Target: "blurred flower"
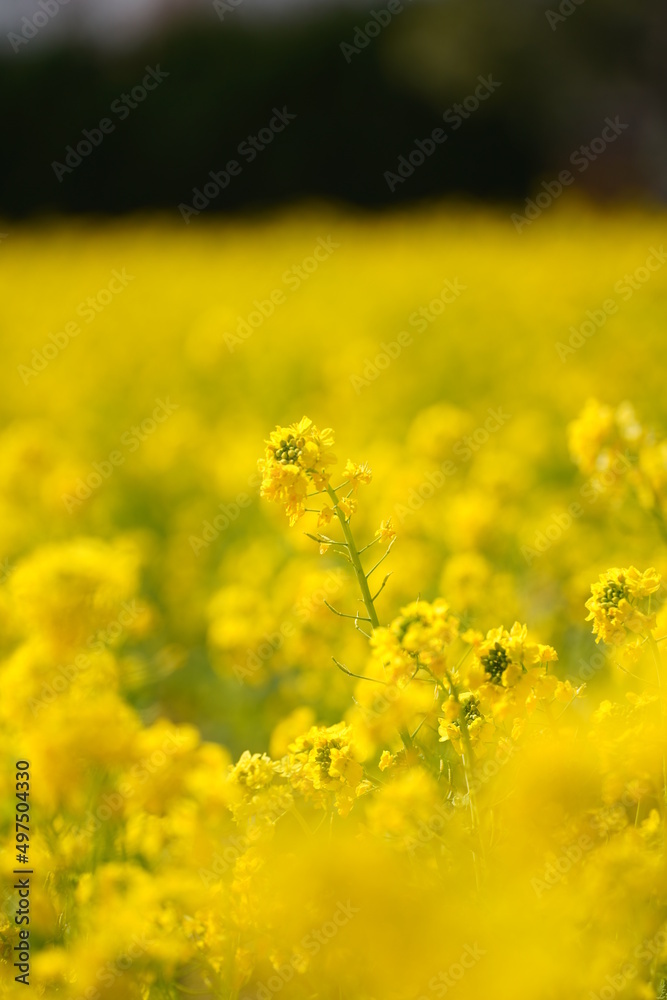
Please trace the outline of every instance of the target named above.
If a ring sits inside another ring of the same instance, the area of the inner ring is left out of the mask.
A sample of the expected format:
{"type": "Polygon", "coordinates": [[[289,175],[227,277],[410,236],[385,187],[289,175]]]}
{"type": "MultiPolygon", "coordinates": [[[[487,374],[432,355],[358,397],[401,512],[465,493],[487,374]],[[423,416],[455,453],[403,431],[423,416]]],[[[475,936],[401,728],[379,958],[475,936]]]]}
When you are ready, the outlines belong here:
{"type": "Polygon", "coordinates": [[[591,588],[592,595],[585,604],[589,612],[586,621],[593,621],[593,631],[596,636],[596,642],[603,641],[612,645],[622,645],[629,633],[648,635],[656,626],[656,611],[650,611],[650,596],[660,589],[661,575],[652,567],[641,573],[633,566],[625,569],[613,568],[604,573],[591,588]]]}
{"type": "Polygon", "coordinates": [[[345,479],[356,492],[359,485],[371,483],[372,478],[372,472],[367,463],[357,464],[349,460],[347,460],[343,473],[345,479]]]}
{"type": "Polygon", "coordinates": [[[392,518],[391,517],[382,521],[379,528],[376,532],[375,537],[380,539],[383,542],[390,543],[397,537],[392,518]]]}

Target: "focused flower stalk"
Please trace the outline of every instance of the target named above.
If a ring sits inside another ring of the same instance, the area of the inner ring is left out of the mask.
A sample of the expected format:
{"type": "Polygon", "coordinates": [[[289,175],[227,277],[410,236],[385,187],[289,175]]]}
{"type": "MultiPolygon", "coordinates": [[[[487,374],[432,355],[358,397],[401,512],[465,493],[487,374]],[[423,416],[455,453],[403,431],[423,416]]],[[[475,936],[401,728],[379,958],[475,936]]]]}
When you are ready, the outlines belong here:
{"type": "Polygon", "coordinates": [[[317,528],[326,526],[336,518],[342,530],[343,540],[336,540],[320,532],[316,535],[308,533],[319,545],[321,554],[332,548],[345,556],[351,564],[356,576],[367,615],[340,615],[369,623],[373,629],[380,625],[374,602],[386,585],[387,576],[375,594],[371,593],[369,578],[387,556],[395,537],[391,519],[383,521],[374,538],[360,550],[357,546],[349,523],[357,507],[357,492],[360,486],[370,483],[373,474],[367,464],[357,464],[348,459],[343,471],[343,482],[337,486],[332,486],[331,475],[337,460],[331,449],[334,443],[334,433],[329,427],[320,432],[310,418],[304,416],[301,420],[286,427],[277,426],[265,443],[265,455],[258,464],[262,477],[260,495],[282,506],[292,527],[306,512],[317,513],[317,528]],[[380,540],[389,543],[385,553],[367,573],[364,568],[360,555],[380,540]],[[308,507],[306,502],[317,497],[325,498],[318,508],[308,507]]]}
{"type": "Polygon", "coordinates": [[[352,707],[345,721],[333,726],[312,726],[290,743],[280,771],[298,791],[322,809],[335,805],[338,814],[347,815],[357,797],[378,787],[361,762],[375,758],[378,771],[390,773],[419,768],[441,779],[446,774],[447,801],[460,801],[469,815],[469,845],[476,882],[480,886],[490,819],[479,816],[474,770],[479,759],[512,745],[523,736],[527,718],[541,711],[547,725],[553,726],[550,705],[560,702],[565,709],[582,691],[549,670],[559,657],[553,647],[528,639],[527,627],[516,621],[510,630],[497,626],[485,634],[465,627],[446,599],[416,600],[406,605],[387,625],[381,627],[374,604],[388,578],[373,595],[368,580],[388,555],[396,536],[391,519],[383,520],[373,539],[359,550],[349,525],[356,510],[359,487],[372,481],[369,466],[346,461],[339,486],[334,484],[333,430],[320,431],[307,416],[298,423],[275,429],[266,441],[261,495],[282,506],[292,526],[306,513],[317,516],[317,533],[308,533],[323,554],[330,549],[350,561],[358,582],[366,613],[347,614],[327,605],[339,616],[370,625],[370,658],[362,674],[333,659],[344,672],[357,680],[352,707]],[[368,572],[363,568],[362,555],[379,541],[387,547],[368,572]],[[343,537],[336,538],[321,529],[338,521],[343,537]]]}

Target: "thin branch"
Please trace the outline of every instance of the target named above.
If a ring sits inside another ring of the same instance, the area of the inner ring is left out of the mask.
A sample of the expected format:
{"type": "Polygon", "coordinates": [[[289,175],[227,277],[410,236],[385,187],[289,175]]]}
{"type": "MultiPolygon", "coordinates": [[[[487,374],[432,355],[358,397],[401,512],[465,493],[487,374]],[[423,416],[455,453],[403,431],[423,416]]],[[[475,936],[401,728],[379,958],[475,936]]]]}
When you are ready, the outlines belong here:
{"type": "Polygon", "coordinates": [[[379,536],[378,536],[368,543],[364,547],[359,550],[359,556],[372,546],[376,544],[380,539],[379,536]]]}
{"type": "Polygon", "coordinates": [[[308,532],[304,532],[305,535],[319,544],[324,544],[340,546],[347,548],[349,547],[347,542],[334,540],[323,534],[319,533],[316,535],[308,532]]]}
{"type": "Polygon", "coordinates": [[[355,621],[360,620],[370,622],[371,621],[369,617],[361,616],[358,613],[354,615],[343,613],[334,608],[325,598],[324,603],[328,609],[338,616],[355,620],[355,621]]]}
{"type": "Polygon", "coordinates": [[[350,518],[346,519],[338,504],[338,499],[332,488],[327,484],[326,489],[334,503],[334,508],[343,532],[345,539],[348,544],[349,557],[354,569],[365,606],[373,628],[379,627],[379,620],[371,596],[367,578],[363,568],[349,523],[350,518]]]}
{"type": "Polygon", "coordinates": [[[370,640],[371,636],[369,633],[367,633],[359,626],[358,621],[355,620],[355,628],[361,632],[366,638],[370,640]]]}
{"type": "MultiPolygon", "coordinates": [[[[649,686],[657,689],[661,686],[654,681],[652,681],[645,679],[634,673],[627,668],[623,666],[617,661],[613,660],[612,662],[613,666],[619,669],[629,676],[639,681],[646,686],[649,686]]],[[[566,707],[569,707],[570,702],[566,707]]]]}
{"type": "MultiPolygon", "coordinates": [[[[429,670],[429,676],[425,677],[417,676],[413,674],[411,681],[413,680],[417,683],[423,683],[427,684],[432,685],[434,677],[429,670]]],[[[427,670],[429,668],[423,668],[427,670]]]]}
{"type": "Polygon", "coordinates": [[[305,820],[293,802],[290,808],[286,811],[288,812],[296,817],[298,823],[303,831],[310,835],[313,834],[305,820]]]}
{"type": "Polygon", "coordinates": [[[352,559],[350,553],[348,544],[345,542],[330,540],[325,536],[323,537],[318,537],[305,531],[304,534],[319,545],[321,550],[321,546],[333,547],[336,554],[343,555],[348,561],[352,563],[352,559]]]}
{"type": "Polygon", "coordinates": [[[470,654],[472,650],[472,646],[468,646],[468,647],[456,665],[455,669],[457,673],[467,658],[470,654]]]}
{"type": "Polygon", "coordinates": [[[366,575],[367,580],[372,574],[387,557],[389,554],[394,543],[395,539],[392,539],[383,555],[378,561],[366,575]]]}
{"type": "Polygon", "coordinates": [[[371,681],[386,686],[387,682],[379,679],[357,674],[351,671],[341,663],[333,656],[332,659],[339,669],[347,675],[358,679],[371,681]]]}
{"type": "Polygon", "coordinates": [[[383,590],[389,578],[392,575],[390,571],[385,577],[380,587],[377,592],[373,595],[372,600],[375,602],[383,590]]]}
{"type": "Polygon", "coordinates": [[[564,708],[556,718],[555,721],[558,722],[569,708],[573,705],[576,699],[576,695],[571,698],[569,702],[566,704],[564,708]]]}
{"type": "Polygon", "coordinates": [[[424,715],[424,716],[419,724],[411,736],[411,738],[413,741],[419,731],[428,717],[428,715],[424,715]]]}
{"type": "Polygon", "coordinates": [[[406,751],[410,750],[413,746],[411,737],[408,729],[399,729],[399,734],[404,746],[406,751]]]}

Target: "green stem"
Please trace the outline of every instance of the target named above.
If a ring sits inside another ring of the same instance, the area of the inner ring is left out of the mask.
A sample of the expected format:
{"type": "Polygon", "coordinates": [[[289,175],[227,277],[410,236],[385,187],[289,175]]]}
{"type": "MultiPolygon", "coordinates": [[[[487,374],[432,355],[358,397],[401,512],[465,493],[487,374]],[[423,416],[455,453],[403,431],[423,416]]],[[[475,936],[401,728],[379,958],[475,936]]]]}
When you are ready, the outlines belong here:
{"type": "Polygon", "coordinates": [[[479,866],[484,860],[484,847],[476,798],[471,782],[472,774],[471,768],[474,762],[474,753],[463,705],[460,700],[458,687],[454,682],[449,671],[445,672],[449,688],[449,692],[436,676],[432,674],[443,691],[452,695],[456,700],[459,706],[458,722],[464,746],[464,753],[461,754],[461,758],[468,796],[473,836],[476,840],[478,847],[477,852],[473,847],[472,852],[477,888],[480,889],[480,875],[479,866]]]}
{"type": "Polygon", "coordinates": [[[379,622],[369,587],[367,578],[362,566],[358,550],[352,534],[348,520],[338,506],[338,499],[336,493],[328,483],[326,489],[333,502],[334,509],[342,528],[348,548],[350,559],[354,569],[371,625],[374,629],[379,626],[379,622]]]}
{"type": "Polygon", "coordinates": [[[465,716],[461,705],[458,722],[464,745],[464,752],[461,757],[468,796],[473,837],[477,840],[477,852],[473,846],[472,853],[477,890],[480,888],[480,866],[484,859],[484,848],[477,804],[476,797],[471,784],[471,769],[474,759],[472,744],[465,716]]]}
{"type": "Polygon", "coordinates": [[[460,700],[458,688],[454,683],[448,671],[446,674],[450,688],[450,692],[456,700],[459,706],[458,723],[465,749],[462,759],[471,808],[471,816],[474,827],[478,827],[478,817],[475,800],[471,788],[471,784],[470,780],[471,776],[470,767],[474,761],[474,753],[468,725],[465,716],[463,705],[460,700]]]}

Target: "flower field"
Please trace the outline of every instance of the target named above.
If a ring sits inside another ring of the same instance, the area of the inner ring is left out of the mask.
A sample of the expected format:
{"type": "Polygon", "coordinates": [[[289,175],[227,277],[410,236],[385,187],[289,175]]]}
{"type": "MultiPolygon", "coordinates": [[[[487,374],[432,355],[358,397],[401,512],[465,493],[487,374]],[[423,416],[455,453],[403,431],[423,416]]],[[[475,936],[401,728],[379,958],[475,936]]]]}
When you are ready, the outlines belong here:
{"type": "Polygon", "coordinates": [[[602,213],[582,205],[551,209],[518,233],[508,212],[440,205],[373,215],[314,205],[259,217],[183,222],[148,216],[113,222],[42,221],[9,228],[0,248],[3,355],[0,444],[1,839],[0,995],[90,1000],[430,1000],[451,994],[459,1000],[649,1000],[667,997],[667,614],[667,414],[664,392],[667,261],[663,216],[632,210],[602,213]]]}

